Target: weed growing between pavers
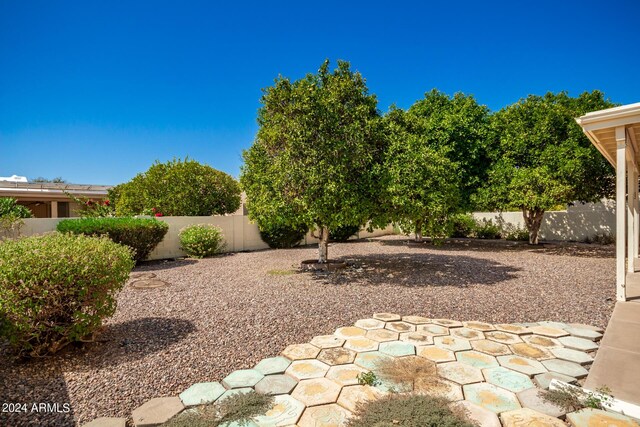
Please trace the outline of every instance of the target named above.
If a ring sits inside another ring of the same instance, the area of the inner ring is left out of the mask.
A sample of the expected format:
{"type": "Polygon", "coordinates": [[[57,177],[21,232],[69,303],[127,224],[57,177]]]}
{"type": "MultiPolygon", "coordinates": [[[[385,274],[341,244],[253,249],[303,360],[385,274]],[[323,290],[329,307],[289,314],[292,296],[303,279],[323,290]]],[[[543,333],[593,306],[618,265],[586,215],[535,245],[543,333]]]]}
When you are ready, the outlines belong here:
{"type": "Polygon", "coordinates": [[[354,416],[348,422],[347,427],[435,427],[478,427],[466,419],[466,415],[461,412],[451,410],[448,406],[450,402],[445,399],[421,395],[401,395],[393,394],[381,399],[362,403],[357,406],[354,416]]]}
{"type": "Polygon", "coordinates": [[[201,406],[186,410],[163,425],[163,427],[215,427],[227,423],[236,422],[240,425],[248,423],[250,419],[256,416],[265,414],[273,405],[273,397],[268,395],[260,394],[252,391],[247,393],[238,393],[228,397],[221,402],[201,406]]]}
{"type": "Polygon", "coordinates": [[[577,387],[565,386],[559,386],[557,389],[540,391],[539,394],[542,399],[559,407],[568,412],[574,412],[586,408],[600,409],[604,410],[606,405],[613,400],[610,389],[606,386],[596,389],[596,393],[585,392],[577,387]]]}

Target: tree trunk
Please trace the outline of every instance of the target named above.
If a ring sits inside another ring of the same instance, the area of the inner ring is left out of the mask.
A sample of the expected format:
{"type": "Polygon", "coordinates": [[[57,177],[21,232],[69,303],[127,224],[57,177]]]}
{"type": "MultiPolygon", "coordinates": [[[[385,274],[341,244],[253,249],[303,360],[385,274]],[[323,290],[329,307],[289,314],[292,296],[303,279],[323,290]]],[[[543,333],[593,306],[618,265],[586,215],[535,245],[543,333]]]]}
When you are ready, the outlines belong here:
{"type": "Polygon", "coordinates": [[[320,230],[319,254],[319,263],[327,263],[328,257],[328,249],[329,235],[329,231],[327,227],[322,227],[320,230]]]}
{"type": "Polygon", "coordinates": [[[423,239],[422,232],[422,220],[417,220],[415,224],[415,241],[418,242],[422,242],[422,237],[423,239]]]}
{"type": "Polygon", "coordinates": [[[539,245],[539,232],[543,218],[544,214],[544,210],[538,209],[529,210],[525,208],[522,208],[525,224],[529,232],[529,244],[534,245],[539,245]]]}

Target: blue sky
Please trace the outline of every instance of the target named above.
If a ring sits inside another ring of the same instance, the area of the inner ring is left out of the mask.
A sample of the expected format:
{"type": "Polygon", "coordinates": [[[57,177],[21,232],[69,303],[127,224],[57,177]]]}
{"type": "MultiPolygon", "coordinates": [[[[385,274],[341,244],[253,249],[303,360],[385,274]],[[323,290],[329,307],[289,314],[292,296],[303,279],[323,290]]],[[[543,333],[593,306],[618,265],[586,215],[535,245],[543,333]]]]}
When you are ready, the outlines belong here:
{"type": "Polygon", "coordinates": [[[269,86],[279,74],[295,79],[317,70],[325,58],[347,60],[364,75],[383,112],[393,103],[405,109],[433,87],[449,93],[461,91],[472,95],[495,111],[529,94],[566,90],[574,96],[585,90],[601,89],[614,103],[640,102],[638,0],[598,1],[410,2],[292,2],[138,1],[58,1],[0,0],[0,175],[61,176],[73,183],[118,184],[147,169],[155,161],[188,156],[238,177],[242,150],[250,145],[257,130],[256,115],[262,88],[269,86]]]}

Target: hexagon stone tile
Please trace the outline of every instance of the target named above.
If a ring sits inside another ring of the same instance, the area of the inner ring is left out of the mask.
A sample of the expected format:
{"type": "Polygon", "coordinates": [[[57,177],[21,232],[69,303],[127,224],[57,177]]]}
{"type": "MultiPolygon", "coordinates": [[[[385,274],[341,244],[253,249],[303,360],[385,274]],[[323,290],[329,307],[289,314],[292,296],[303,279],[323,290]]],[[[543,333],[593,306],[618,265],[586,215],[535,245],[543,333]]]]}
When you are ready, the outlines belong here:
{"type": "Polygon", "coordinates": [[[579,411],[567,414],[567,420],[575,427],[591,426],[620,427],[637,427],[640,425],[628,417],[615,413],[596,409],[586,408],[579,411]]]}
{"type": "Polygon", "coordinates": [[[434,343],[433,337],[416,332],[409,332],[405,333],[400,333],[400,340],[408,342],[417,346],[424,345],[429,345],[434,343]]]}
{"type": "Polygon", "coordinates": [[[190,406],[211,403],[218,399],[226,390],[219,382],[207,382],[205,383],[198,383],[194,384],[180,394],[179,396],[182,402],[186,406],[190,406]]]}
{"type": "Polygon", "coordinates": [[[288,375],[276,374],[278,375],[270,375],[265,377],[256,384],[255,391],[262,394],[277,395],[290,393],[294,389],[298,382],[292,377],[288,375]]]}
{"type": "Polygon", "coordinates": [[[297,426],[302,427],[340,427],[344,426],[352,413],[337,404],[328,404],[330,405],[325,405],[307,408],[298,422],[297,426]]]}
{"type": "Polygon", "coordinates": [[[440,336],[449,334],[449,328],[438,325],[432,324],[425,324],[416,326],[416,332],[426,335],[433,336],[440,336]]]}
{"type": "Polygon", "coordinates": [[[548,389],[551,381],[554,379],[568,383],[573,384],[577,383],[577,379],[569,376],[554,372],[546,372],[548,373],[539,374],[534,376],[534,381],[536,385],[542,389],[548,389]]]}
{"type": "Polygon", "coordinates": [[[290,396],[292,396],[307,406],[316,406],[336,402],[341,390],[341,386],[337,384],[337,383],[326,378],[315,378],[317,379],[302,380],[298,384],[290,396]]]}
{"type": "Polygon", "coordinates": [[[533,358],[531,359],[541,360],[553,358],[553,355],[546,349],[542,347],[538,347],[527,343],[517,343],[510,346],[514,354],[524,357],[533,358]]]}
{"type": "Polygon", "coordinates": [[[355,322],[355,326],[366,330],[380,329],[384,328],[385,324],[385,322],[380,320],[374,319],[361,319],[355,322]]]}
{"type": "Polygon", "coordinates": [[[399,333],[390,330],[384,329],[377,329],[373,330],[369,330],[366,334],[366,338],[370,339],[377,342],[381,342],[398,340],[399,336],[399,333]]]}
{"type": "Polygon", "coordinates": [[[542,362],[545,367],[552,372],[557,372],[569,376],[574,377],[579,379],[587,376],[588,372],[584,367],[576,363],[570,362],[565,360],[555,359],[551,359],[542,362]]]}
{"type": "Polygon", "coordinates": [[[358,352],[362,352],[373,351],[377,350],[379,343],[376,341],[362,337],[350,339],[345,342],[344,347],[345,348],[358,352]]]}
{"type": "Polygon", "coordinates": [[[551,351],[556,358],[560,359],[565,360],[583,365],[589,364],[593,362],[593,357],[586,353],[581,351],[565,348],[558,348],[556,349],[552,349],[551,351]]]}
{"type": "Polygon", "coordinates": [[[559,419],[536,411],[528,408],[519,409],[501,413],[500,416],[504,427],[517,427],[534,426],[557,427],[566,427],[566,424],[559,419]]]}
{"type": "Polygon", "coordinates": [[[416,331],[416,327],[415,325],[400,321],[396,321],[398,322],[389,322],[386,324],[385,329],[391,330],[395,332],[401,333],[408,332],[412,332],[416,331]]]}
{"type": "Polygon", "coordinates": [[[454,328],[463,326],[462,322],[456,321],[457,320],[445,319],[433,319],[432,318],[431,323],[449,328],[454,328]]]}
{"type": "Polygon", "coordinates": [[[392,341],[390,342],[384,342],[380,343],[379,348],[380,352],[391,356],[398,357],[405,356],[414,355],[416,350],[414,345],[410,343],[401,341],[392,341]]]}
{"type": "Polygon", "coordinates": [[[155,426],[164,423],[182,411],[184,407],[179,397],[164,397],[151,399],[132,411],[133,423],[135,427],[155,426]]]}
{"type": "Polygon", "coordinates": [[[285,372],[291,363],[290,359],[280,356],[264,359],[257,364],[254,369],[264,375],[280,374],[285,372]]]}
{"type": "Polygon", "coordinates": [[[510,333],[520,335],[524,335],[532,333],[526,327],[510,324],[496,324],[495,326],[496,330],[510,333]]]}
{"type": "Polygon", "coordinates": [[[559,418],[563,417],[566,413],[564,409],[552,403],[545,400],[541,394],[542,390],[535,387],[517,393],[517,396],[522,406],[553,417],[559,418]]]}
{"type": "Polygon", "coordinates": [[[473,350],[468,351],[456,352],[456,357],[458,361],[473,366],[477,368],[488,368],[495,367],[499,366],[499,365],[495,357],[473,350]]]}
{"type": "Polygon", "coordinates": [[[393,313],[375,313],[373,317],[374,319],[386,322],[399,321],[401,320],[401,316],[398,315],[393,313]]]}
{"type": "Polygon", "coordinates": [[[357,378],[359,374],[368,372],[363,368],[354,364],[348,364],[344,365],[332,366],[327,373],[325,377],[337,383],[342,386],[353,385],[358,385],[358,380],[357,378]]]}
{"type": "Polygon", "coordinates": [[[378,351],[367,352],[359,353],[353,363],[369,371],[375,371],[381,364],[390,362],[394,359],[390,356],[389,356],[378,351]]]}
{"type": "Polygon", "coordinates": [[[464,327],[481,331],[485,332],[486,331],[491,331],[495,330],[495,329],[494,325],[488,323],[476,321],[472,321],[468,322],[463,322],[464,327]]]}
{"type": "Polygon", "coordinates": [[[475,422],[476,425],[484,427],[501,427],[501,424],[498,418],[497,414],[471,402],[467,401],[459,401],[461,402],[456,402],[450,405],[452,409],[457,409],[466,414],[470,421],[475,422]]]}
{"type": "Polygon", "coordinates": [[[597,349],[598,345],[592,341],[587,339],[570,336],[559,338],[560,343],[566,347],[572,349],[583,351],[592,351],[597,349]]]}
{"type": "Polygon", "coordinates": [[[82,427],[126,427],[127,418],[111,417],[100,417],[82,425],[82,427]]]}
{"type": "Polygon", "coordinates": [[[533,383],[528,376],[503,367],[496,367],[496,368],[483,369],[483,374],[486,380],[490,383],[516,393],[535,387],[533,383]]]}
{"type": "Polygon", "coordinates": [[[317,359],[331,366],[352,363],[354,360],[357,354],[355,351],[344,348],[337,348],[323,349],[318,355],[317,359]]]}
{"type": "Polygon", "coordinates": [[[365,336],[366,330],[353,326],[348,327],[343,327],[339,328],[335,331],[334,335],[340,338],[347,340],[352,338],[363,337],[365,336]]]}
{"type": "Polygon", "coordinates": [[[269,426],[280,427],[289,426],[295,424],[301,416],[305,408],[304,404],[294,398],[290,395],[280,395],[275,396],[272,408],[264,415],[256,416],[253,420],[260,426],[269,426]]]}
{"type": "Polygon", "coordinates": [[[514,355],[512,356],[498,356],[497,359],[500,365],[518,372],[522,373],[531,377],[537,374],[544,373],[548,370],[539,362],[535,360],[526,358],[519,356],[514,355]]]}
{"type": "Polygon", "coordinates": [[[454,351],[459,351],[470,350],[472,349],[470,341],[465,339],[447,336],[434,337],[434,344],[439,347],[444,348],[448,350],[454,351]]]}
{"type": "Polygon", "coordinates": [[[289,375],[297,380],[301,380],[324,377],[326,373],[329,369],[329,365],[318,360],[302,360],[298,361],[294,361],[285,372],[289,375]]]}
{"type": "Polygon", "coordinates": [[[248,393],[254,391],[254,389],[250,387],[247,387],[243,388],[228,390],[216,401],[221,402],[232,396],[237,395],[235,394],[248,393]]]}
{"type": "Polygon", "coordinates": [[[480,369],[464,363],[458,362],[450,362],[437,365],[437,372],[442,377],[462,385],[484,381],[484,379],[480,369]]]}
{"type": "Polygon", "coordinates": [[[444,398],[450,401],[458,401],[464,399],[462,388],[459,384],[440,378],[434,383],[433,379],[429,378],[417,378],[414,383],[414,390],[416,393],[429,395],[444,398]]]}
{"type": "Polygon", "coordinates": [[[437,363],[448,362],[456,360],[454,352],[433,345],[431,346],[424,346],[418,347],[416,351],[417,355],[425,358],[437,363]]]}
{"type": "Polygon", "coordinates": [[[535,326],[530,328],[529,328],[531,333],[548,337],[557,338],[569,335],[569,333],[562,329],[548,326],[535,326]]]}
{"type": "Polygon", "coordinates": [[[308,343],[303,344],[294,344],[287,347],[281,354],[291,360],[295,360],[312,359],[316,357],[320,352],[320,348],[308,343]]]}
{"type": "Polygon", "coordinates": [[[476,384],[463,385],[465,399],[497,414],[504,412],[519,409],[520,405],[514,393],[491,384],[485,383],[480,383],[476,384]]]}
{"type": "Polygon", "coordinates": [[[564,329],[572,335],[581,338],[589,339],[595,341],[599,340],[603,334],[597,331],[591,329],[585,328],[572,327],[568,327],[564,329]]]}
{"type": "Polygon", "coordinates": [[[477,340],[471,341],[471,344],[475,351],[476,350],[493,356],[506,355],[511,353],[508,346],[489,340],[485,339],[483,340],[477,340]]]}
{"type": "Polygon", "coordinates": [[[563,330],[569,327],[568,323],[553,321],[542,321],[538,322],[539,327],[540,326],[545,326],[554,328],[559,329],[563,329],[563,330]]]}
{"type": "Polygon", "coordinates": [[[531,335],[527,336],[522,336],[522,338],[525,342],[534,346],[542,347],[548,349],[552,348],[561,347],[562,345],[558,340],[553,338],[540,336],[541,335],[531,335]]]}
{"type": "Polygon", "coordinates": [[[310,343],[315,346],[321,349],[340,347],[344,344],[345,340],[341,338],[334,335],[324,335],[322,336],[317,336],[312,339],[310,343]]]}
{"type": "Polygon", "coordinates": [[[402,317],[402,321],[415,325],[430,323],[430,319],[429,319],[425,317],[413,315],[408,315],[410,316],[404,316],[402,317]]]}
{"type": "Polygon", "coordinates": [[[484,334],[480,331],[473,329],[464,327],[460,328],[455,328],[450,331],[452,336],[469,340],[477,340],[485,338],[484,334]]]}
{"type": "Polygon", "coordinates": [[[374,387],[364,385],[355,385],[353,386],[343,387],[337,402],[342,407],[350,411],[354,411],[358,403],[374,400],[380,398],[384,393],[376,388],[374,387]]]}
{"type": "Polygon", "coordinates": [[[505,344],[512,344],[521,343],[522,339],[516,334],[500,331],[490,331],[485,333],[485,337],[490,340],[500,343],[505,344]]]}
{"type": "Polygon", "coordinates": [[[254,369],[245,369],[243,370],[238,370],[233,372],[223,379],[222,383],[226,388],[231,389],[249,387],[253,387],[265,376],[254,369]]]}

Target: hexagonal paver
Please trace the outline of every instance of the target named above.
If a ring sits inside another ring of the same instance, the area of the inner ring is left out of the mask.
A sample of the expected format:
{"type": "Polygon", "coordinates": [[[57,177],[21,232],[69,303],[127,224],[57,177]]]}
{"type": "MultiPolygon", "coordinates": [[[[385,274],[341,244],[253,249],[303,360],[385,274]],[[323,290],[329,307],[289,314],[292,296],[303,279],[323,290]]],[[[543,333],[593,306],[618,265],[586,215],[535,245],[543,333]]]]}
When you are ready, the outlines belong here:
{"type": "Polygon", "coordinates": [[[354,360],[357,354],[355,351],[344,348],[331,348],[329,349],[323,349],[318,356],[317,359],[329,365],[338,365],[352,363],[354,360]]]}
{"type": "Polygon", "coordinates": [[[499,414],[503,412],[519,409],[520,405],[514,393],[507,390],[488,383],[481,383],[477,384],[471,384],[463,386],[464,393],[466,400],[470,401],[486,409],[499,414]]]}
{"type": "Polygon", "coordinates": [[[363,352],[374,351],[378,349],[379,342],[366,338],[362,337],[360,338],[356,338],[350,339],[345,342],[344,347],[345,348],[358,352],[363,352]]]}
{"type": "Polygon", "coordinates": [[[629,417],[619,414],[590,408],[586,408],[579,411],[567,414],[567,418],[571,425],[576,427],[589,426],[624,427],[636,427],[639,425],[629,417]]]}
{"type": "Polygon", "coordinates": [[[414,382],[414,390],[416,393],[445,398],[450,401],[454,401],[463,400],[464,398],[461,386],[451,381],[439,378],[438,378],[435,384],[432,378],[417,378],[414,382]]]}
{"type": "Polygon", "coordinates": [[[388,355],[396,357],[407,356],[415,354],[416,349],[414,345],[410,343],[402,341],[392,341],[390,342],[384,342],[380,343],[379,347],[379,351],[388,355]]]}
{"type": "Polygon", "coordinates": [[[228,390],[220,397],[218,398],[217,402],[221,402],[232,396],[236,395],[237,394],[245,394],[253,391],[255,390],[251,387],[247,387],[243,388],[228,390]]]}
{"type": "Polygon", "coordinates": [[[488,340],[484,340],[477,340],[471,341],[471,344],[474,349],[475,350],[494,356],[504,355],[512,353],[507,346],[503,344],[498,343],[494,341],[488,340]]]}
{"type": "Polygon", "coordinates": [[[355,322],[355,326],[366,330],[380,329],[384,328],[385,324],[385,322],[380,320],[374,319],[361,319],[355,322]]]}
{"type": "Polygon", "coordinates": [[[500,414],[500,418],[502,421],[504,427],[540,426],[551,427],[566,427],[566,424],[559,419],[536,411],[528,408],[522,408],[516,410],[504,412],[500,414]]]}
{"type": "Polygon", "coordinates": [[[106,417],[101,417],[93,420],[92,421],[82,425],[82,427],[126,427],[126,418],[106,417]]]}
{"type": "Polygon", "coordinates": [[[286,394],[275,396],[272,408],[264,415],[253,417],[256,424],[260,426],[272,426],[277,427],[294,425],[300,418],[305,409],[305,405],[291,396],[286,394]]]}
{"type": "Polygon", "coordinates": [[[554,357],[549,351],[542,347],[534,346],[530,344],[526,343],[518,343],[510,346],[513,353],[520,356],[540,360],[549,359],[554,357]]]}
{"type": "Polygon", "coordinates": [[[165,397],[161,398],[155,398],[148,401],[132,411],[133,423],[135,427],[140,427],[155,426],[166,422],[184,409],[184,406],[179,397],[165,397]]]}
{"type": "Polygon", "coordinates": [[[385,329],[391,330],[395,332],[401,333],[408,332],[412,332],[416,331],[416,327],[415,325],[400,321],[396,321],[398,322],[389,322],[385,325],[385,329]]]}
{"type": "Polygon", "coordinates": [[[494,325],[488,323],[476,321],[470,321],[468,322],[463,322],[464,327],[481,331],[485,332],[486,331],[494,331],[495,329],[494,325]]]}
{"type": "Polygon", "coordinates": [[[535,387],[533,383],[528,376],[503,367],[495,367],[497,368],[484,369],[483,374],[487,381],[487,382],[516,393],[535,387]]]}
{"type": "Polygon", "coordinates": [[[367,331],[366,338],[373,340],[377,342],[391,341],[398,340],[399,336],[399,333],[390,330],[384,329],[376,329],[367,331]]]}
{"type": "Polygon", "coordinates": [[[577,337],[582,338],[589,339],[593,341],[596,341],[602,338],[602,333],[595,331],[591,329],[583,328],[572,327],[568,327],[564,329],[570,334],[577,337]]]}
{"type": "Polygon", "coordinates": [[[236,421],[222,422],[224,423],[218,425],[218,427],[260,427],[252,420],[245,420],[241,421],[236,421]]]}
{"type": "Polygon", "coordinates": [[[587,339],[572,336],[568,336],[559,339],[560,343],[565,347],[577,350],[584,351],[592,351],[597,349],[598,345],[592,341],[587,339]]]}
{"type": "Polygon", "coordinates": [[[548,370],[552,372],[556,372],[573,377],[580,379],[587,376],[588,372],[584,367],[576,363],[570,362],[565,360],[555,359],[552,359],[541,362],[548,370]]]}
{"type": "Polygon", "coordinates": [[[433,319],[432,318],[431,323],[449,328],[454,328],[463,326],[462,322],[454,320],[448,319],[433,319]]]}
{"type": "Polygon", "coordinates": [[[462,385],[483,381],[484,379],[480,369],[479,369],[467,364],[459,362],[450,362],[437,365],[437,371],[440,376],[444,378],[455,382],[462,385]]]}
{"type": "Polygon", "coordinates": [[[264,359],[257,364],[254,369],[264,375],[280,374],[285,372],[291,363],[290,359],[280,356],[264,359]]]}
{"type": "Polygon", "coordinates": [[[387,378],[378,378],[378,382],[375,387],[383,392],[388,393],[404,393],[411,392],[413,388],[413,382],[409,381],[400,382],[387,378]]]}
{"type": "Polygon", "coordinates": [[[378,389],[374,387],[364,385],[355,385],[353,386],[343,387],[337,402],[342,407],[350,411],[354,411],[358,403],[377,399],[384,395],[384,393],[378,389]]]}
{"type": "Polygon", "coordinates": [[[585,365],[589,364],[593,362],[593,357],[586,353],[582,351],[575,350],[567,348],[558,348],[550,350],[556,358],[580,364],[581,365],[585,365]]]}
{"type": "Polygon", "coordinates": [[[313,406],[326,404],[336,402],[340,393],[341,386],[334,382],[326,378],[315,378],[317,379],[312,379],[300,381],[294,390],[291,395],[292,396],[307,406],[313,406]]]}
{"type": "Polygon", "coordinates": [[[500,331],[491,331],[484,334],[486,338],[499,343],[506,344],[512,344],[521,343],[522,339],[516,334],[500,331]]]}
{"type": "Polygon", "coordinates": [[[531,335],[527,336],[522,336],[522,339],[527,343],[535,346],[542,347],[547,349],[552,348],[561,347],[562,345],[558,340],[553,338],[540,336],[541,335],[531,335]]]}
{"type": "Polygon", "coordinates": [[[464,339],[450,336],[442,336],[434,338],[434,344],[439,347],[444,348],[448,350],[454,351],[458,351],[471,350],[472,348],[469,340],[464,339]]]}
{"type": "Polygon", "coordinates": [[[512,356],[509,355],[505,356],[498,356],[497,359],[500,365],[518,372],[522,373],[531,377],[538,374],[547,372],[547,369],[539,362],[535,360],[526,358],[519,356],[514,355],[512,356]]]}
{"type": "Polygon", "coordinates": [[[576,323],[569,323],[568,326],[574,328],[583,329],[587,329],[601,333],[605,333],[603,328],[591,325],[576,323]]]}
{"type": "Polygon", "coordinates": [[[422,334],[432,336],[441,336],[449,334],[449,328],[438,325],[432,324],[425,324],[416,326],[416,331],[422,334]]]}
{"type": "Polygon", "coordinates": [[[408,332],[406,333],[401,333],[399,339],[403,341],[408,342],[417,346],[424,345],[429,345],[434,343],[433,337],[416,332],[408,332]]]}
{"type": "Polygon", "coordinates": [[[324,335],[322,336],[317,336],[312,339],[310,343],[315,346],[321,349],[340,347],[344,344],[345,340],[341,338],[334,335],[324,335]]]}
{"type": "Polygon", "coordinates": [[[465,414],[469,420],[475,423],[475,425],[486,427],[501,427],[501,424],[498,418],[497,414],[471,402],[467,401],[461,401],[450,404],[450,408],[457,410],[465,414]]]}
{"type": "Polygon", "coordinates": [[[541,322],[537,322],[539,326],[543,326],[550,327],[558,329],[565,329],[569,327],[567,323],[555,321],[539,321],[541,322]]]}
{"type": "Polygon", "coordinates": [[[337,404],[328,404],[330,405],[325,405],[307,408],[303,414],[297,425],[300,427],[341,427],[345,425],[347,421],[351,416],[351,412],[350,412],[337,404]]]}
{"type": "Polygon", "coordinates": [[[289,394],[294,389],[298,382],[292,377],[288,375],[276,374],[278,375],[270,375],[265,377],[255,385],[255,391],[262,394],[276,395],[285,394],[289,394]]]}
{"type": "Polygon", "coordinates": [[[359,384],[357,378],[359,374],[369,372],[358,365],[352,364],[332,366],[327,373],[325,377],[332,380],[342,386],[355,385],[359,384]]]}
{"type": "Polygon", "coordinates": [[[301,380],[324,377],[324,376],[329,369],[329,365],[318,360],[303,360],[299,361],[294,361],[286,371],[286,374],[291,376],[297,380],[301,380]]]}
{"type": "Polygon", "coordinates": [[[308,343],[303,344],[294,344],[287,347],[281,354],[291,360],[295,360],[312,359],[316,357],[320,352],[320,348],[308,343]]]}
{"type": "Polygon", "coordinates": [[[263,374],[254,369],[245,369],[243,370],[238,370],[233,372],[223,379],[222,384],[228,389],[251,387],[255,386],[264,376],[263,374]]]}
{"type": "Polygon", "coordinates": [[[415,325],[425,324],[430,322],[431,320],[425,317],[413,315],[408,315],[410,316],[404,316],[402,317],[402,321],[415,325]]]}
{"type": "Polygon", "coordinates": [[[528,408],[552,417],[560,418],[565,416],[566,411],[562,408],[544,399],[541,394],[544,390],[534,387],[517,393],[517,397],[524,408],[528,408]]]}
{"type": "Polygon", "coordinates": [[[539,388],[544,389],[548,389],[551,381],[554,379],[568,383],[573,384],[577,383],[577,379],[569,376],[554,372],[546,372],[548,373],[539,374],[534,376],[534,382],[539,388]]]}
{"type": "Polygon", "coordinates": [[[474,366],[481,369],[486,368],[492,368],[498,366],[498,362],[495,357],[473,350],[466,351],[460,351],[456,353],[456,359],[458,359],[458,362],[466,363],[468,365],[474,366]]]}
{"type": "Polygon", "coordinates": [[[421,346],[416,349],[417,355],[438,363],[447,362],[456,360],[454,352],[435,346],[421,346]]]}
{"type": "Polygon", "coordinates": [[[203,383],[198,383],[194,384],[180,394],[179,396],[182,402],[186,406],[190,406],[211,403],[218,399],[227,390],[218,382],[207,382],[203,383]]]}
{"type": "Polygon", "coordinates": [[[510,333],[518,335],[526,335],[532,333],[526,327],[512,324],[496,324],[495,326],[496,330],[510,333]]]}
{"type": "Polygon", "coordinates": [[[459,328],[451,329],[451,335],[456,337],[465,339],[470,340],[477,340],[485,338],[484,334],[480,331],[473,329],[463,327],[459,328]]]}
{"type": "Polygon", "coordinates": [[[569,333],[562,329],[545,326],[536,326],[529,328],[531,333],[548,337],[557,338],[569,335],[569,333]]]}
{"type": "Polygon", "coordinates": [[[365,336],[366,330],[353,326],[343,327],[339,328],[335,331],[334,335],[340,338],[347,340],[352,338],[363,337],[365,336]]]}
{"type": "Polygon", "coordinates": [[[374,319],[386,322],[399,321],[401,320],[401,316],[398,315],[393,313],[375,313],[373,316],[374,319]]]}
{"type": "Polygon", "coordinates": [[[382,353],[378,351],[372,351],[368,352],[359,353],[353,363],[369,371],[374,371],[382,364],[387,363],[393,360],[392,357],[382,353]]]}

